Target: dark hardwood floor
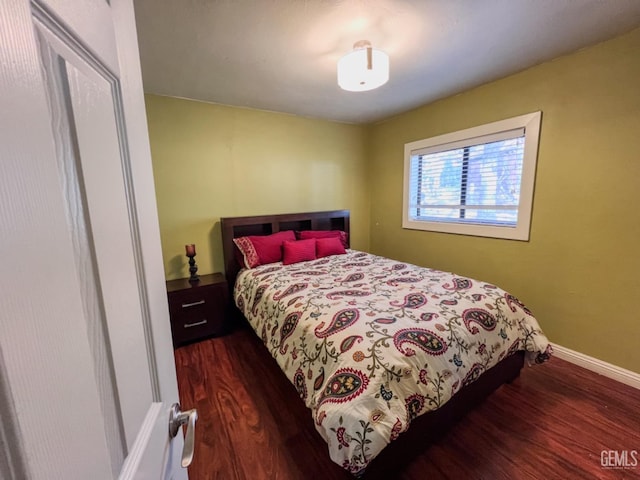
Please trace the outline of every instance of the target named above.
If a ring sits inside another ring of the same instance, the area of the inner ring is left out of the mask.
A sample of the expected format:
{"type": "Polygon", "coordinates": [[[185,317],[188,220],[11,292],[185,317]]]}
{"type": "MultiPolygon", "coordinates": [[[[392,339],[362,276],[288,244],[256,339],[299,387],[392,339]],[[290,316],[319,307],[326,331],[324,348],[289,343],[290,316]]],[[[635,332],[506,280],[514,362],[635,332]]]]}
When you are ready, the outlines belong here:
{"type": "MultiPolygon", "coordinates": [[[[366,478],[419,480],[426,479],[615,479],[640,478],[640,391],[553,357],[546,365],[524,368],[520,377],[510,384],[502,386],[485,401],[413,458],[402,464],[378,464],[376,469],[368,472],[366,478]],[[614,452],[604,459],[610,463],[627,451],[628,463],[633,463],[632,449],[637,451],[638,465],[624,469],[602,468],[602,450],[614,452]]],[[[189,470],[190,480],[221,479],[225,480],[296,479],[354,479],[329,459],[326,445],[316,432],[309,412],[254,333],[248,328],[241,328],[228,335],[179,348],[175,353],[182,409],[198,408],[199,417],[196,430],[196,449],[193,463],[189,470]]]]}

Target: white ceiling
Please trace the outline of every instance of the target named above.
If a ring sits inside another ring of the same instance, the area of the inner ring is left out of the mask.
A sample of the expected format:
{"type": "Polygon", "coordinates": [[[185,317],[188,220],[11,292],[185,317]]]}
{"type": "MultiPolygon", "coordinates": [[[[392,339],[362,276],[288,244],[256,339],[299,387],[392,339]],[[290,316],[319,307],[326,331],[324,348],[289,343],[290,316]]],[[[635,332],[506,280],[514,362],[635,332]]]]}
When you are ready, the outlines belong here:
{"type": "Polygon", "coordinates": [[[135,5],[145,92],[353,123],[372,122],[460,92],[624,33],[640,25],[640,0],[135,0],[135,5]],[[356,93],[341,91],[336,82],[336,61],[363,38],[390,55],[391,70],[389,83],[376,90],[356,93]]]}

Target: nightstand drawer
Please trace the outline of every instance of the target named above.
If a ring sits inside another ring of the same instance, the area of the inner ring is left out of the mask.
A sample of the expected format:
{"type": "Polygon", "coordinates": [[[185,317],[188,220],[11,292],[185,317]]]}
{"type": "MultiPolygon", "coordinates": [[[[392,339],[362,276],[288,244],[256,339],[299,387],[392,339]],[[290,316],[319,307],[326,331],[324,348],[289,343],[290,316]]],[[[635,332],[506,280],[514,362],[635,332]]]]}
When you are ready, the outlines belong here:
{"type": "Polygon", "coordinates": [[[174,345],[178,346],[192,341],[197,340],[213,335],[221,331],[224,318],[219,316],[213,315],[211,311],[201,310],[197,312],[191,312],[187,315],[172,315],[171,322],[172,334],[174,345]]]}
{"type": "Polygon", "coordinates": [[[225,327],[225,317],[228,310],[228,293],[227,284],[221,274],[202,275],[200,282],[191,284],[184,280],[176,280],[167,282],[168,295],[172,334],[175,347],[207,337],[224,333],[225,327]]]}
{"type": "Polygon", "coordinates": [[[202,287],[197,289],[174,292],[169,292],[169,301],[170,311],[172,315],[190,315],[197,311],[199,315],[203,311],[215,309],[215,306],[221,302],[220,295],[222,294],[215,288],[202,287]]]}

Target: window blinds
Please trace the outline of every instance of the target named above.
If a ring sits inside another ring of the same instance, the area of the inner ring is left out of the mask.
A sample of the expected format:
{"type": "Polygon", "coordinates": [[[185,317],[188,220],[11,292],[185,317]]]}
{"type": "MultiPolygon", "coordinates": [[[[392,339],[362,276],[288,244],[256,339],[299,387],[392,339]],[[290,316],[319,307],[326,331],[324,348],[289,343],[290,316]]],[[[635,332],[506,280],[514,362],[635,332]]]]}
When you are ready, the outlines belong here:
{"type": "Polygon", "coordinates": [[[524,128],[516,129],[424,148],[411,152],[409,187],[409,216],[410,220],[509,226],[517,226],[523,166],[525,133],[524,128]]]}

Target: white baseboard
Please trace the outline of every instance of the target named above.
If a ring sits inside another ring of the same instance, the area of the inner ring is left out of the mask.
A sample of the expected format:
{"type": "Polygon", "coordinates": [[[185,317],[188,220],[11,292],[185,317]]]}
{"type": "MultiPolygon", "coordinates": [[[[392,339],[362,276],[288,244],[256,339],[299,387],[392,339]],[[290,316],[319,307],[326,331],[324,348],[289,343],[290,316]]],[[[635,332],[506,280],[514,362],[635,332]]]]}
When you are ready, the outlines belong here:
{"type": "Polygon", "coordinates": [[[617,366],[556,344],[552,343],[554,354],[557,357],[604,376],[620,382],[640,390],[640,374],[617,366]]]}

